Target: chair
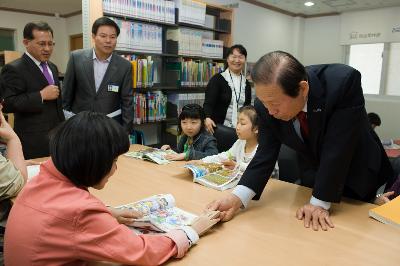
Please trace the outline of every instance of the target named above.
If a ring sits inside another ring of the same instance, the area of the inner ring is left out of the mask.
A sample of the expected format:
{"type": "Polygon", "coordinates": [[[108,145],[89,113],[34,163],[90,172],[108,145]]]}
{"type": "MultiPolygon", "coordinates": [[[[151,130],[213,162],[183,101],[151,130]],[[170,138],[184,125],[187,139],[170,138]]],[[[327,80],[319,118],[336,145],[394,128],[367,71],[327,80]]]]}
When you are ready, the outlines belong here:
{"type": "Polygon", "coordinates": [[[214,130],[214,136],[217,140],[217,148],[219,153],[222,152],[226,151],[230,149],[237,139],[237,137],[235,129],[230,127],[225,126],[221,124],[217,124],[217,126],[214,130]]]}

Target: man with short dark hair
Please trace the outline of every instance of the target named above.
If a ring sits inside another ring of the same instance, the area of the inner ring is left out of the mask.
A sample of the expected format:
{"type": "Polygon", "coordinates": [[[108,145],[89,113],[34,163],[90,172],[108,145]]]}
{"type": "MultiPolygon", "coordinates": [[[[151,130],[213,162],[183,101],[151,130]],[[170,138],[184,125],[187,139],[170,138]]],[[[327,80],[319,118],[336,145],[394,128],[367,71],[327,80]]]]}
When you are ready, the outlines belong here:
{"type": "Polygon", "coordinates": [[[117,24],[109,18],[105,17],[101,17],[95,21],[92,27],[92,37],[94,44],[94,48],[83,50],[79,50],[72,52],[70,57],[65,75],[63,86],[63,106],[66,117],[70,117],[82,111],[93,111],[103,113],[115,119],[123,125],[128,132],[131,130],[133,118],[132,74],[131,68],[131,64],[126,60],[114,52],[120,30],[117,24]]]}
{"type": "Polygon", "coordinates": [[[377,189],[386,182],[393,183],[393,172],[382,145],[369,124],[365,108],[360,73],[349,66],[338,64],[314,65],[305,68],[298,60],[288,53],[277,51],[266,54],[253,67],[252,78],[255,84],[257,97],[255,107],[259,116],[259,145],[256,153],[234,191],[224,198],[211,203],[208,208],[222,211],[221,219],[226,221],[232,218],[239,208],[246,207],[251,199],[258,200],[274,168],[281,144],[285,144],[295,150],[301,156],[303,169],[313,170],[315,174],[312,181],[313,192],[310,201],[298,210],[296,214],[298,219],[304,220],[304,226],[325,230],[334,226],[329,216],[331,202],[340,202],[342,195],[370,202],[375,197],[377,189]]]}
{"type": "Polygon", "coordinates": [[[49,60],[54,48],[53,31],[49,25],[45,22],[31,22],[25,25],[23,33],[23,41],[26,51],[22,57],[4,66],[1,75],[4,93],[4,112],[15,114],[14,128],[22,143],[23,149],[26,159],[41,157],[49,156],[49,143],[48,132],[64,120],[59,86],[58,71],[57,67],[52,63],[49,60]]]}
{"type": "Polygon", "coordinates": [[[368,119],[372,128],[375,129],[376,127],[381,125],[381,120],[378,114],[371,112],[369,113],[368,114],[368,119]]]}

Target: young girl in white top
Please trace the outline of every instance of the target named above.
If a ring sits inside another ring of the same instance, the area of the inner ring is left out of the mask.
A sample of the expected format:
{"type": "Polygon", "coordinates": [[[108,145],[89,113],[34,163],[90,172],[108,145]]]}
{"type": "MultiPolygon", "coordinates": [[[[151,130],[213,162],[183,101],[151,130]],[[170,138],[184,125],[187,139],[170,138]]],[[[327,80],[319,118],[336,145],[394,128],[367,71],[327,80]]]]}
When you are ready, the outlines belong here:
{"type": "Polygon", "coordinates": [[[236,131],[238,139],[229,150],[215,155],[205,157],[200,161],[208,163],[222,163],[226,168],[233,169],[237,167],[242,171],[244,171],[254,156],[258,146],[258,120],[256,111],[254,107],[249,105],[250,106],[244,106],[239,109],[239,114],[238,121],[236,127],[236,131]]]}

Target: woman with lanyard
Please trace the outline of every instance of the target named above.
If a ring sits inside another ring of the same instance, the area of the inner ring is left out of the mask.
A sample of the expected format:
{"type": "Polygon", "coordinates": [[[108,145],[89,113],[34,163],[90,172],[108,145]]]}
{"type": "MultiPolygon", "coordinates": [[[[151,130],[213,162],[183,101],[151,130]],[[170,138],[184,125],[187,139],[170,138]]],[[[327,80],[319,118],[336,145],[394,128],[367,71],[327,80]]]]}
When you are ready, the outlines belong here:
{"type": "Polygon", "coordinates": [[[241,106],[248,105],[251,103],[251,87],[244,74],[242,73],[244,69],[247,56],[247,51],[242,45],[238,44],[229,48],[227,54],[227,68],[224,72],[214,75],[210,80],[207,86],[205,94],[204,110],[206,115],[205,126],[208,131],[213,134],[217,124],[221,124],[232,129],[233,133],[236,126],[238,115],[238,111],[241,106]]]}

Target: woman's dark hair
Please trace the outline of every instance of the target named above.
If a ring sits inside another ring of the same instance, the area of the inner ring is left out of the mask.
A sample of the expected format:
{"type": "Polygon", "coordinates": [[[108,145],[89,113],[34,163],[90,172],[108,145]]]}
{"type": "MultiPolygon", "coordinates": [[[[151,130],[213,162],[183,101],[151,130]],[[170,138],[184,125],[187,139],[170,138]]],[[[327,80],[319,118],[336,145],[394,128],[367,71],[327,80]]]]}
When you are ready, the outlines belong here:
{"type": "Polygon", "coordinates": [[[252,124],[252,129],[255,129],[253,128],[258,127],[258,117],[256,109],[251,105],[247,105],[245,106],[241,106],[243,107],[239,108],[239,113],[242,113],[248,116],[252,124]]]}
{"type": "Polygon", "coordinates": [[[76,115],[59,125],[50,135],[50,155],[56,168],[73,183],[79,187],[91,187],[97,184],[111,171],[114,160],[120,155],[129,150],[129,138],[124,128],[115,121],[103,114],[85,111],[76,115]]]}
{"type": "Polygon", "coordinates": [[[52,28],[48,25],[48,23],[41,21],[37,22],[30,22],[25,25],[23,32],[23,38],[28,40],[32,40],[34,39],[33,32],[35,30],[42,31],[46,32],[47,31],[51,33],[52,37],[54,37],[52,28]]]}
{"type": "Polygon", "coordinates": [[[206,117],[203,109],[200,105],[196,104],[188,104],[183,107],[178,119],[178,134],[181,135],[182,133],[181,121],[188,118],[191,119],[200,119],[201,121],[201,126],[200,131],[202,131],[205,127],[204,121],[206,117]]]}
{"type": "Polygon", "coordinates": [[[99,27],[102,26],[110,26],[115,28],[116,30],[117,35],[118,37],[120,33],[120,29],[118,25],[111,19],[107,17],[100,17],[93,23],[92,28],[92,34],[96,35],[99,27]]]}
{"type": "Polygon", "coordinates": [[[244,55],[247,59],[247,51],[243,45],[239,44],[236,44],[234,45],[229,48],[228,49],[226,53],[226,57],[227,57],[232,54],[233,54],[234,50],[238,50],[240,54],[244,55]]]}
{"type": "Polygon", "coordinates": [[[280,86],[285,94],[289,96],[294,98],[299,95],[299,83],[302,81],[307,81],[307,74],[304,66],[294,57],[290,54],[282,51],[275,51],[267,54],[260,58],[256,63],[252,71],[251,76],[254,83],[256,84],[258,83],[266,85],[272,84],[276,84],[280,86]]]}

